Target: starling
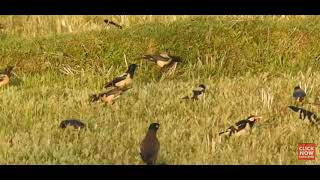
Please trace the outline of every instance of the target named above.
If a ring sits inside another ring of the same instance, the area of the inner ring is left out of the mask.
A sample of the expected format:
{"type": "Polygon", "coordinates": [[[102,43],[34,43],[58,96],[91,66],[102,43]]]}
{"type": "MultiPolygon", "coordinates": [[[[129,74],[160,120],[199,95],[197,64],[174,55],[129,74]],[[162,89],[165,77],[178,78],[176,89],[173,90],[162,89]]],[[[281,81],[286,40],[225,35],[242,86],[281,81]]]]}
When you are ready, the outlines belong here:
{"type": "Polygon", "coordinates": [[[67,120],[63,120],[60,124],[60,128],[64,129],[68,127],[69,126],[73,126],[74,129],[79,129],[77,130],[85,128],[87,126],[84,123],[79,120],[75,119],[69,119],[67,120]]]}
{"type": "Polygon", "coordinates": [[[10,81],[10,80],[12,73],[11,73],[13,69],[13,66],[8,66],[4,71],[3,73],[0,73],[0,87],[5,85],[9,83],[10,81]]]}
{"type": "Polygon", "coordinates": [[[122,29],[122,26],[112,21],[106,19],[106,20],[103,21],[108,25],[110,24],[115,26],[116,27],[120,29],[122,29]]]}
{"type": "Polygon", "coordinates": [[[132,80],[134,76],[135,71],[137,67],[137,65],[135,64],[130,64],[126,73],[123,74],[106,83],[105,86],[106,89],[110,87],[115,87],[123,89],[125,89],[132,84],[132,80]]]}
{"type": "Polygon", "coordinates": [[[293,97],[294,99],[300,103],[303,103],[305,99],[306,95],[306,94],[304,90],[299,87],[301,86],[297,86],[294,88],[293,97]]]}
{"type": "Polygon", "coordinates": [[[146,135],[140,145],[140,155],[144,163],[145,163],[148,165],[155,165],[160,147],[160,145],[156,135],[157,131],[159,128],[160,124],[156,123],[152,123],[149,127],[146,135]]]}
{"type": "Polygon", "coordinates": [[[320,120],[315,113],[299,107],[293,106],[288,106],[289,108],[295,112],[298,112],[299,114],[299,119],[304,120],[307,118],[311,124],[318,124],[320,121],[320,120]]]}
{"type": "Polygon", "coordinates": [[[183,97],[182,99],[188,99],[197,100],[203,96],[204,96],[204,94],[206,90],[206,86],[202,84],[200,84],[197,88],[193,90],[193,94],[191,98],[188,96],[183,97]]]}
{"type": "Polygon", "coordinates": [[[182,62],[180,57],[176,56],[172,56],[167,53],[160,53],[162,54],[157,54],[149,55],[151,54],[146,55],[145,54],[142,58],[149,61],[154,62],[161,68],[163,68],[170,65],[174,63],[181,62],[182,62]]]}
{"type": "Polygon", "coordinates": [[[109,105],[110,105],[114,104],[115,100],[117,100],[123,93],[129,89],[130,88],[123,89],[119,88],[115,88],[113,89],[112,89],[106,92],[98,93],[100,94],[91,95],[90,97],[90,101],[93,102],[100,100],[105,103],[109,105]]]}
{"type": "Polygon", "coordinates": [[[263,118],[260,116],[251,115],[246,119],[238,121],[235,125],[229,127],[226,131],[218,133],[220,134],[218,135],[227,134],[229,135],[229,137],[234,134],[235,135],[237,136],[242,135],[249,132],[252,128],[255,123],[259,120],[263,118]]]}

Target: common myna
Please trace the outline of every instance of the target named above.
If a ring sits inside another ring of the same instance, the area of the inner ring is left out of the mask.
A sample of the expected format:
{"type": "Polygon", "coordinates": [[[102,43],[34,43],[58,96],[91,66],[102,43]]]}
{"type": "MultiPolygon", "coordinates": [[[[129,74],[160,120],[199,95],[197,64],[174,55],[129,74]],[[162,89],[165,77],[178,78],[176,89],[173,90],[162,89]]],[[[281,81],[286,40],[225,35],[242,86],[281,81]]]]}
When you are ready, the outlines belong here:
{"type": "Polygon", "coordinates": [[[67,120],[63,120],[60,124],[60,128],[64,129],[68,127],[68,126],[72,126],[75,129],[79,129],[77,130],[85,128],[87,126],[84,123],[79,120],[75,119],[69,119],[67,120]]]}
{"type": "MultiPolygon", "coordinates": [[[[203,96],[204,96],[204,94],[206,90],[206,86],[202,84],[200,84],[197,88],[193,90],[193,94],[191,98],[193,100],[197,100],[203,96]]],[[[190,99],[190,97],[188,96],[186,96],[181,99],[190,99]]]]}
{"type": "Polygon", "coordinates": [[[167,53],[163,53],[159,54],[155,54],[151,55],[152,54],[144,55],[142,58],[149,61],[154,62],[161,68],[163,68],[173,63],[182,62],[180,57],[176,56],[172,56],[167,53]]]}
{"type": "Polygon", "coordinates": [[[320,121],[320,120],[315,113],[299,107],[293,106],[288,106],[289,108],[295,112],[298,112],[299,114],[299,119],[304,120],[307,118],[311,124],[318,124],[320,121]]]}
{"type": "Polygon", "coordinates": [[[155,165],[160,147],[160,144],[158,140],[156,135],[157,131],[159,128],[160,124],[156,123],[152,123],[149,127],[149,128],[145,137],[141,143],[140,146],[140,155],[144,163],[145,163],[148,165],[155,165]]]}
{"type": "Polygon", "coordinates": [[[135,64],[130,64],[127,71],[123,74],[113,79],[113,80],[106,83],[105,86],[106,90],[109,87],[115,87],[119,88],[124,89],[131,85],[132,84],[132,80],[134,76],[135,71],[137,67],[137,65],[135,64]]]}
{"type": "Polygon", "coordinates": [[[225,131],[224,132],[220,132],[219,135],[226,134],[230,135],[229,136],[229,137],[234,134],[235,135],[237,136],[242,135],[246,133],[250,132],[250,131],[255,123],[259,120],[262,119],[262,116],[258,116],[252,115],[246,119],[238,121],[235,125],[231,126],[225,131]]]}
{"type": "Polygon", "coordinates": [[[13,69],[13,66],[8,66],[4,71],[3,73],[0,73],[0,86],[3,86],[9,83],[10,81],[11,75],[12,75],[11,73],[13,69]]]}
{"type": "Polygon", "coordinates": [[[106,19],[106,20],[103,21],[108,25],[110,24],[115,26],[116,27],[120,29],[122,29],[122,26],[112,21],[106,19]]]}
{"type": "Polygon", "coordinates": [[[294,87],[293,97],[296,101],[300,103],[304,103],[304,102],[306,95],[305,91],[304,90],[299,87],[301,86],[298,86],[294,87]]]}
{"type": "Polygon", "coordinates": [[[129,88],[122,89],[120,88],[116,88],[112,89],[106,92],[98,93],[100,94],[91,95],[90,98],[91,102],[94,102],[100,100],[103,102],[109,104],[107,105],[111,105],[114,104],[115,100],[119,98],[123,93],[129,89],[129,88]]]}

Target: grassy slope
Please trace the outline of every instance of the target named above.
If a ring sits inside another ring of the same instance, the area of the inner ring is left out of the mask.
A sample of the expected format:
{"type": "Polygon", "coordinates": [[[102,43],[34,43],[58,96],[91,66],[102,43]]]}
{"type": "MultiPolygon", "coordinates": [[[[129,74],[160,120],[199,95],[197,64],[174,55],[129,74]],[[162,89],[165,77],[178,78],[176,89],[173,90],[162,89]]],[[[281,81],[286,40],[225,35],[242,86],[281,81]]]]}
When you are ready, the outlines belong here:
{"type": "MultiPolygon", "coordinates": [[[[320,76],[318,72],[320,65],[318,55],[320,48],[319,41],[319,18],[292,18],[288,19],[273,19],[242,21],[229,20],[219,21],[214,18],[200,18],[167,24],[153,24],[133,26],[121,31],[115,30],[92,32],[70,35],[49,36],[40,38],[25,39],[17,37],[2,37],[0,44],[0,67],[14,63],[17,67],[15,71],[18,76],[10,86],[1,88],[0,110],[0,164],[141,164],[138,147],[150,122],[159,121],[161,125],[158,136],[162,145],[158,163],[173,164],[317,164],[320,161],[297,161],[297,144],[305,142],[319,143],[318,129],[302,123],[287,107],[291,102],[292,87],[301,82],[312,101],[318,94],[320,76]],[[139,67],[135,80],[134,88],[119,99],[112,109],[99,104],[90,105],[87,100],[89,95],[101,90],[104,82],[126,70],[124,53],[129,63],[137,63],[139,67]],[[184,63],[179,66],[175,76],[162,78],[156,65],[133,59],[147,52],[163,51],[167,49],[183,57],[184,63]],[[220,141],[216,134],[233,123],[254,113],[262,114],[266,120],[251,135],[226,141],[220,141]],[[57,128],[60,120],[73,117],[83,119],[91,129],[80,134],[70,131],[64,132],[57,128]],[[204,101],[194,102],[182,102],[179,98],[190,93],[193,87],[203,82],[209,86],[209,90],[204,101]],[[74,69],[74,74],[65,75],[58,70],[67,67],[74,69]]],[[[317,112],[318,108],[306,107],[317,112]]]]}

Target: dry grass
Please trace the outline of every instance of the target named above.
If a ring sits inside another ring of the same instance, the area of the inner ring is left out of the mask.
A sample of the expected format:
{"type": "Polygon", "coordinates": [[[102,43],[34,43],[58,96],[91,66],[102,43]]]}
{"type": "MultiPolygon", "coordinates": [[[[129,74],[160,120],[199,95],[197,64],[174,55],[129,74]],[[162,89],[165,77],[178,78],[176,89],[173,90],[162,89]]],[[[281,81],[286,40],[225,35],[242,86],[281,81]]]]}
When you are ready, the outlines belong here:
{"type": "MultiPolygon", "coordinates": [[[[52,34],[71,33],[75,33],[91,31],[98,31],[111,28],[103,22],[104,19],[108,19],[113,21],[125,27],[129,27],[151,23],[158,23],[167,24],[173,22],[197,17],[201,17],[201,16],[181,15],[143,15],[138,16],[126,15],[102,15],[96,16],[90,15],[73,15],[75,16],[65,15],[48,16],[30,15],[2,15],[0,18],[0,33],[3,33],[7,35],[17,35],[25,37],[47,36],[52,34]]],[[[236,22],[252,20],[263,20],[270,17],[274,20],[284,20],[300,18],[305,18],[308,16],[225,16],[219,15],[221,16],[202,16],[206,18],[212,18],[218,20],[230,20],[236,22]]]]}

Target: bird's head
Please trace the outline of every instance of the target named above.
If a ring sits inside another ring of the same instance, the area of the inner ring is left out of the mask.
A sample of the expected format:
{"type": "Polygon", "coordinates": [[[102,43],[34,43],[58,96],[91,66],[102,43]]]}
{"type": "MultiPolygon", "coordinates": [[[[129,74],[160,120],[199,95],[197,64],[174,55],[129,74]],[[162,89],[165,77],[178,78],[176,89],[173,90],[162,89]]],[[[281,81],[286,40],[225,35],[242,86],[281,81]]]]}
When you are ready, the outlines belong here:
{"type": "Polygon", "coordinates": [[[160,125],[159,123],[151,123],[149,127],[149,131],[152,130],[153,131],[157,131],[159,129],[160,125]]]}
{"type": "Polygon", "coordinates": [[[301,89],[300,88],[299,84],[298,86],[295,86],[294,89],[295,90],[301,89]]]}
{"type": "Polygon", "coordinates": [[[130,64],[128,68],[127,74],[128,72],[131,76],[132,78],[134,74],[136,69],[137,69],[138,65],[134,64],[130,64]]]}
{"type": "Polygon", "coordinates": [[[247,120],[252,121],[250,122],[255,122],[261,120],[262,118],[262,116],[252,115],[248,117],[247,120]]]}
{"type": "Polygon", "coordinates": [[[202,90],[203,89],[204,92],[206,90],[206,86],[204,84],[200,84],[199,86],[202,90]]]}

